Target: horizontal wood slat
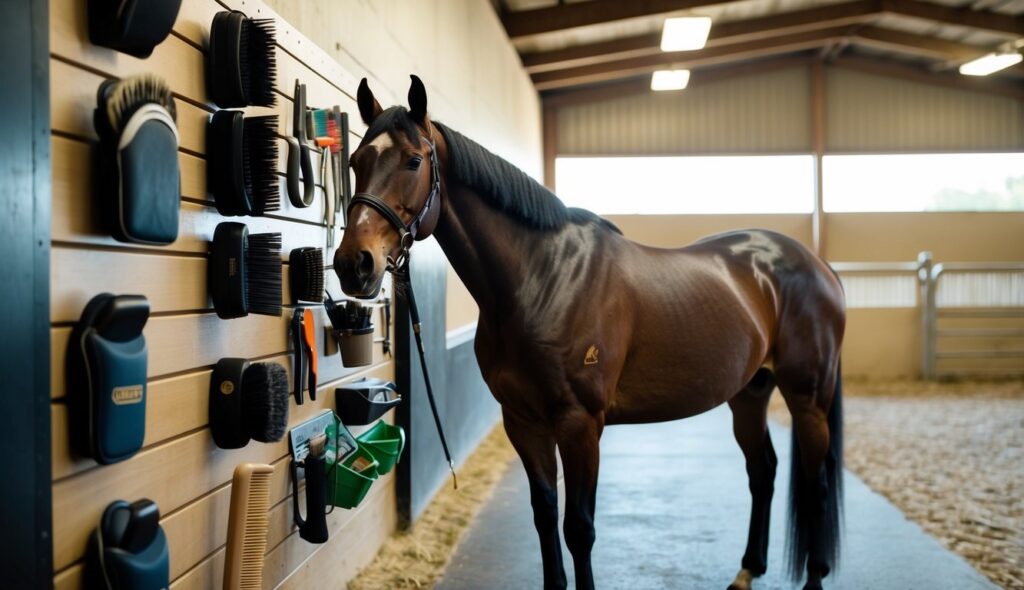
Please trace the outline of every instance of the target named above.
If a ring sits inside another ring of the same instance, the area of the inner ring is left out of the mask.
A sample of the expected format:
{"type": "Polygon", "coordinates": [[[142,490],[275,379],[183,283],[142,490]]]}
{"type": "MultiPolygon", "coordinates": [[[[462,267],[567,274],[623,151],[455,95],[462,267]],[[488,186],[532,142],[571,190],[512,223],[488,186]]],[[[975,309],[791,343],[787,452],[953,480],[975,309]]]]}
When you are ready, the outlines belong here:
{"type": "MultiPolygon", "coordinates": [[[[75,322],[92,297],[102,292],[144,294],[149,301],[151,313],[214,310],[208,291],[208,259],[204,256],[190,256],[151,254],[141,252],[82,249],[58,245],[51,250],[51,321],[56,322],[75,322]]],[[[328,269],[324,274],[326,289],[336,297],[342,292],[336,273],[328,269]]],[[[293,303],[289,283],[289,264],[282,264],[283,301],[287,304],[293,303]]],[[[303,227],[286,223],[286,228],[300,234],[282,239],[289,243],[300,243],[303,227]]],[[[330,264],[329,254],[322,245],[307,240],[306,245],[320,247],[326,262],[330,264]]],[[[282,260],[287,261],[290,250],[283,249],[282,260]]]]}
{"type": "Polygon", "coordinates": [[[254,231],[281,231],[284,235],[289,224],[302,233],[320,232],[286,245],[287,249],[312,245],[325,240],[321,224],[324,214],[324,192],[319,189],[312,207],[295,209],[288,200],[284,177],[281,181],[282,210],[263,217],[222,217],[206,195],[206,161],[186,154],[179,154],[178,159],[181,165],[181,184],[183,201],[178,219],[178,240],[167,246],[149,246],[119,242],[105,232],[91,188],[91,157],[89,144],[69,138],[54,135],[51,140],[53,175],[53,209],[51,221],[52,239],[56,242],[76,242],[124,248],[147,248],[161,251],[206,252],[208,242],[213,239],[213,229],[222,221],[242,221],[254,231]],[[274,223],[272,219],[284,222],[299,221],[303,223],[274,223]]]}

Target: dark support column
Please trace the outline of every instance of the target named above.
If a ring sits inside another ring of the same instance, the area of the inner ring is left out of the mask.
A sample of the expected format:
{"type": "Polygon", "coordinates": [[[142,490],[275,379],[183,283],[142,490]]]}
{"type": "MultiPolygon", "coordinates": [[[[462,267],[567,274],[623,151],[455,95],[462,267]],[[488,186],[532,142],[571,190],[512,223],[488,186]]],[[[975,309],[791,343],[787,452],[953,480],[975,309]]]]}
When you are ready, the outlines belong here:
{"type": "Polygon", "coordinates": [[[554,191],[556,183],[555,172],[555,160],[557,155],[558,143],[558,123],[557,119],[558,111],[558,107],[545,105],[543,108],[543,163],[544,185],[550,190],[554,191]]]}
{"type": "Polygon", "coordinates": [[[48,4],[46,0],[6,0],[0,3],[0,72],[3,88],[0,94],[0,208],[0,235],[3,245],[3,279],[0,283],[0,373],[3,377],[3,391],[0,397],[0,446],[5,452],[5,482],[0,488],[0,529],[3,540],[0,556],[0,586],[7,588],[51,588],[52,572],[49,296],[50,196],[50,157],[48,43],[48,4]]]}
{"type": "Polygon", "coordinates": [[[821,256],[825,256],[825,218],[823,208],[823,156],[825,151],[826,135],[825,86],[824,64],[820,60],[811,65],[811,140],[815,170],[815,203],[812,218],[812,235],[814,250],[821,256]]]}

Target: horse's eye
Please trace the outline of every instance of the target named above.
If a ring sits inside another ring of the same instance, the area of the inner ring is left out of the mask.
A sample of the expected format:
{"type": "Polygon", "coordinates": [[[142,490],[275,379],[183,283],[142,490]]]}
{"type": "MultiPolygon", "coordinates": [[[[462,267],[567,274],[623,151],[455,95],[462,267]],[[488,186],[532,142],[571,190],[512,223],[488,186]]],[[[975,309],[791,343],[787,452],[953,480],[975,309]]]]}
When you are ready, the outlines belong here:
{"type": "Polygon", "coordinates": [[[417,170],[421,164],[422,158],[418,156],[413,156],[408,162],[406,167],[410,170],[417,170]]]}

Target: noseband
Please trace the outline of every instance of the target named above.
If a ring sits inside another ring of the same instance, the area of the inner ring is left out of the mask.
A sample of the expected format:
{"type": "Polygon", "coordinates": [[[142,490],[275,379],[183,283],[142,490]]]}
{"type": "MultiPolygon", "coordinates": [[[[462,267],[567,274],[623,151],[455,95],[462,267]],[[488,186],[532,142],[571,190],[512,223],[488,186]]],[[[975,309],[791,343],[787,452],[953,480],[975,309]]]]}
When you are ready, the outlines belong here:
{"type": "Polygon", "coordinates": [[[434,141],[430,141],[430,160],[431,188],[422,208],[407,225],[396,211],[381,198],[371,193],[363,192],[355,193],[352,197],[348,208],[349,220],[352,209],[358,204],[363,204],[377,211],[398,232],[400,245],[400,252],[397,261],[388,256],[388,270],[392,272],[403,268],[408,263],[408,254],[413,241],[425,239],[430,233],[420,235],[420,226],[431,210],[437,200],[440,193],[440,180],[439,165],[434,141]]]}

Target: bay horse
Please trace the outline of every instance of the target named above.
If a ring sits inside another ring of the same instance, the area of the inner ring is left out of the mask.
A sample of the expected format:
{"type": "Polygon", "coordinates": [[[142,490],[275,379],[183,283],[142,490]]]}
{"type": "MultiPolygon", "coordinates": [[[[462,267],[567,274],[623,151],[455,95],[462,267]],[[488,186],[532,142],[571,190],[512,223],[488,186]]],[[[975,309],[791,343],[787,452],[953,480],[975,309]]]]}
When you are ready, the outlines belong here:
{"type": "Polygon", "coordinates": [[[566,587],[559,535],[556,448],[562,459],[566,495],[564,535],[574,563],[576,588],[594,588],[591,564],[600,438],[605,425],[667,421],[693,416],[727,402],[733,413],[733,431],[745,458],[752,503],[748,542],[732,589],[747,590],[766,569],[770,509],[777,461],[766,425],[767,403],[777,385],[792,416],[793,454],[787,558],[795,581],[807,576],[805,588],[816,589],[838,560],[841,507],[842,440],[840,350],[845,324],[844,296],[838,279],[825,262],[795,240],[770,231],[748,230],[715,235],[680,249],[656,249],[627,240],[614,225],[585,210],[569,208],[529,176],[457,132],[428,118],[425,85],[413,75],[408,107],[382,109],[363,78],[357,93],[358,108],[368,129],[350,160],[357,180],[348,225],[333,261],[344,291],[354,297],[375,297],[384,275],[414,241],[433,235],[479,307],[475,351],[484,380],[501,406],[505,429],[528,475],[535,526],[540,539],[545,589],[566,587]]]}

